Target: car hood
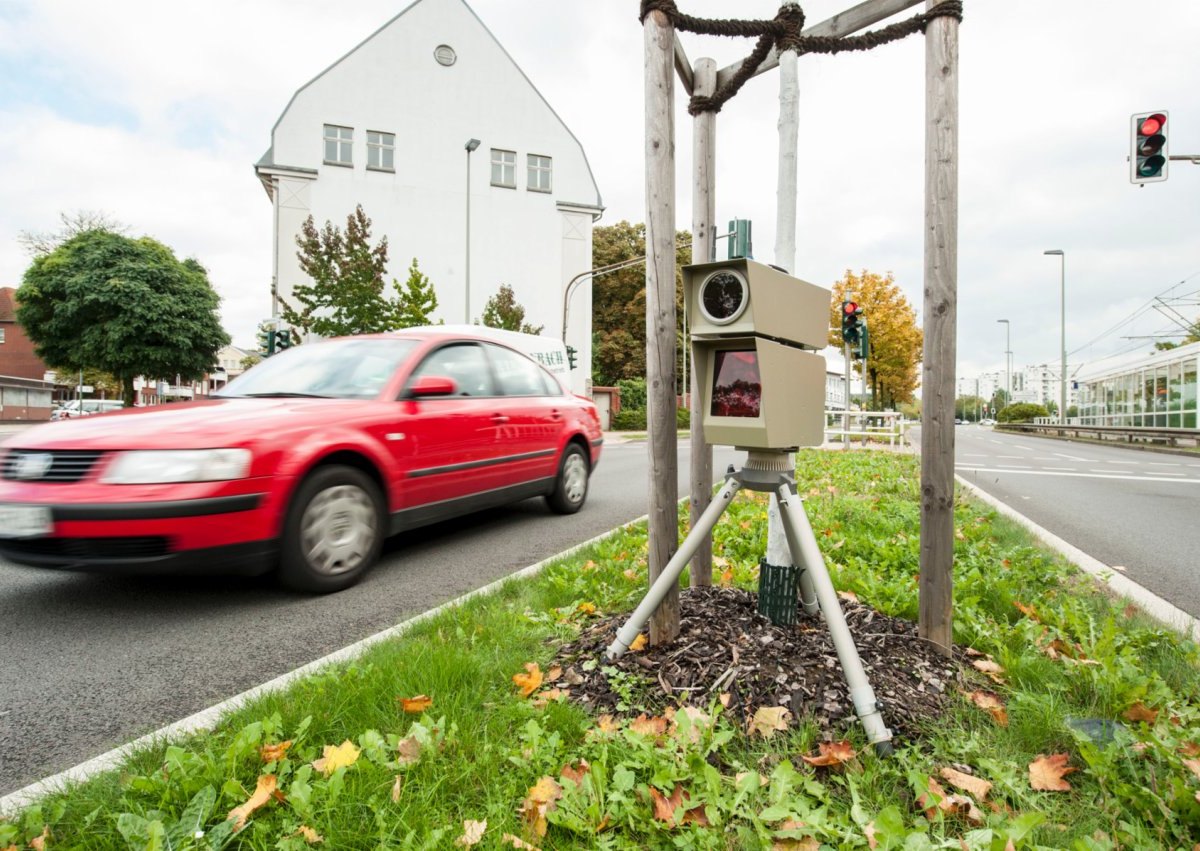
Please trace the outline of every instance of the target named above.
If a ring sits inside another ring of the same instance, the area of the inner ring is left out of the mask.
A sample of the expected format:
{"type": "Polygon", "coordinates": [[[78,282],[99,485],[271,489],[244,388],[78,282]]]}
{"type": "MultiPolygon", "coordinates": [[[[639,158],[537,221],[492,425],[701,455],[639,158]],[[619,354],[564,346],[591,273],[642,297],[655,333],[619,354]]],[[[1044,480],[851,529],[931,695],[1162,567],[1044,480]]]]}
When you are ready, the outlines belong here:
{"type": "Polygon", "coordinates": [[[333,423],[344,423],[378,403],[359,400],[290,398],[219,398],[208,400],[118,411],[80,418],[66,419],[37,426],[14,435],[0,445],[34,449],[68,449],[203,448],[244,445],[265,434],[278,438],[284,433],[306,431],[333,423]]]}

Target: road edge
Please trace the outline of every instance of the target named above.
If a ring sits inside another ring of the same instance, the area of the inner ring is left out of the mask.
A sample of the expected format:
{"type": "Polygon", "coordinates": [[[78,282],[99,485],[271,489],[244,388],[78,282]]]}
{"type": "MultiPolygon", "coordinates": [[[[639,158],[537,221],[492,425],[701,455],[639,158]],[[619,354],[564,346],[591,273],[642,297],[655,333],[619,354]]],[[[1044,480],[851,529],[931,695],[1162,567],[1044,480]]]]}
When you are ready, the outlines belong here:
{"type": "Polygon", "coordinates": [[[376,644],[402,635],[414,627],[446,610],[462,605],[473,598],[493,593],[509,582],[535,576],[551,564],[559,561],[647,520],[648,515],[643,515],[585,541],[428,610],[257,686],[86,761],[0,797],[0,817],[35,803],[47,795],[64,790],[68,784],[84,782],[98,774],[118,768],[134,752],[161,742],[212,729],[227,714],[264,695],[279,691],[305,677],[331,665],[353,660],[376,644]]]}
{"type": "Polygon", "coordinates": [[[1154,619],[1195,641],[1200,641],[1200,621],[1126,576],[1045,529],[1007,504],[957,474],[954,478],[966,491],[1004,516],[1020,524],[1046,545],[1106,586],[1114,593],[1135,603],[1154,619]]]}

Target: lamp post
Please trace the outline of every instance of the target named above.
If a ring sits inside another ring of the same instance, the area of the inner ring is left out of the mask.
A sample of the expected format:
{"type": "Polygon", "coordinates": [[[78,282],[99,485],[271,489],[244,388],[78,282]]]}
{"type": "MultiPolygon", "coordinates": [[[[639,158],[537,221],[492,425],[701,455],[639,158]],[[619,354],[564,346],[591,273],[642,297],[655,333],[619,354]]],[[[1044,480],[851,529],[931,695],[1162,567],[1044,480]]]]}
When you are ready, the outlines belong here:
{"type": "Polygon", "coordinates": [[[470,325],[470,173],[471,153],[479,147],[480,140],[472,138],[466,142],[465,147],[467,160],[466,169],[466,223],[465,246],[465,299],[464,322],[470,325]]]}
{"type": "Polygon", "coordinates": [[[1010,335],[1011,325],[1010,320],[1004,319],[1000,319],[996,322],[1006,324],[1006,348],[1005,352],[1006,356],[1005,366],[1006,378],[1006,389],[1005,406],[1011,405],[1011,354],[1012,356],[1011,348],[1010,335]]]}
{"type": "Polygon", "coordinates": [[[1066,370],[1065,319],[1065,254],[1061,249],[1045,250],[1043,255],[1055,255],[1061,258],[1060,271],[1061,297],[1061,363],[1060,386],[1060,405],[1059,418],[1060,424],[1065,425],[1066,421],[1066,382],[1067,378],[1066,370]]]}

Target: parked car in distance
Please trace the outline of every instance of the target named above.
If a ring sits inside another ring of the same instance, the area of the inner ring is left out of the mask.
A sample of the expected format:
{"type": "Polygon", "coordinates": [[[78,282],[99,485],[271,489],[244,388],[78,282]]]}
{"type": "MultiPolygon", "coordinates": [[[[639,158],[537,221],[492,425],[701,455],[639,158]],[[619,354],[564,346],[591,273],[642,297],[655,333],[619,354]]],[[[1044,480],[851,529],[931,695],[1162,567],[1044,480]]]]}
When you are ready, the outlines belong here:
{"type": "Polygon", "coordinates": [[[75,399],[52,411],[51,420],[67,419],[121,410],[125,407],[123,400],[82,399],[75,399]]]}
{"type": "Polygon", "coordinates": [[[490,507],[541,495],[554,513],[572,514],[585,504],[590,474],[600,458],[602,438],[597,410],[589,400],[570,394],[554,376],[526,355],[483,334],[426,328],[303,344],[261,362],[207,400],[127,411],[27,429],[0,445],[0,557],[35,566],[98,571],[262,573],[276,568],[283,584],[305,591],[332,592],[353,585],[376,560],[387,535],[490,507]]]}
{"type": "Polygon", "coordinates": [[[979,421],[979,424],[983,426],[991,426],[996,425],[996,420],[988,418],[984,418],[979,421]]]}

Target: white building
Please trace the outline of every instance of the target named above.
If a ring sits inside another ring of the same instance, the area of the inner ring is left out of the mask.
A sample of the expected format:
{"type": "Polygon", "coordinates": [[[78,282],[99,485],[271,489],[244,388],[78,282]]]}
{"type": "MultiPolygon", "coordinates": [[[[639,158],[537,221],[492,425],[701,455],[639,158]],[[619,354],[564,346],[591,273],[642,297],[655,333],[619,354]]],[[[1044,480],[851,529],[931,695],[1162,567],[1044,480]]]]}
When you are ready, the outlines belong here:
{"type": "MultiPolygon", "coordinates": [[[[565,288],[574,276],[591,269],[593,223],[603,211],[602,202],[583,147],[464,0],[417,0],[295,93],[272,130],[272,145],[255,167],[275,209],[274,279],[278,294],[286,300],[304,277],[297,262],[295,237],[309,214],[320,228],[327,220],[344,229],[347,216],[360,204],[372,222],[372,242],[388,237],[389,277],[404,280],[413,257],[433,283],[440,306],[434,319],[474,322],[503,283],[512,287],[529,323],[556,337],[562,335],[565,288]]],[[[572,293],[565,342],[580,354],[570,383],[575,393],[588,391],[591,366],[591,286],[586,282],[572,293]]]]}

